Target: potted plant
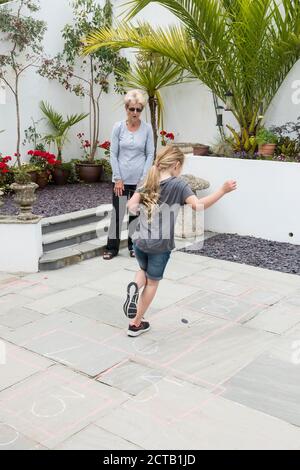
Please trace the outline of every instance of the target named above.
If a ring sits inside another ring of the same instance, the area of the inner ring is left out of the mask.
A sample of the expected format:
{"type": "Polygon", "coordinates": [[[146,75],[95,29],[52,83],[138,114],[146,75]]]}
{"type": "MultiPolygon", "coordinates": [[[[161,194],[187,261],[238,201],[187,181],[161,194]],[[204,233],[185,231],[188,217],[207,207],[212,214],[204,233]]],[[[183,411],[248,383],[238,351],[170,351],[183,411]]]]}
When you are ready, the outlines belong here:
{"type": "MultiPolygon", "coordinates": [[[[38,165],[30,163],[26,163],[21,165],[22,169],[23,170],[28,173],[30,177],[32,182],[37,183],[38,174],[40,171],[40,167],[39,169],[38,165]]],[[[16,169],[15,171],[17,171],[16,169]]]]}
{"type": "Polygon", "coordinates": [[[82,55],[82,38],[97,27],[106,27],[112,25],[112,4],[107,0],[102,8],[95,0],[71,0],[71,5],[73,9],[73,22],[65,26],[63,30],[64,48],[62,53],[53,58],[45,58],[39,70],[40,75],[48,78],[57,80],[65,89],[79,97],[88,97],[90,108],[89,131],[88,140],[89,144],[88,151],[85,155],[85,160],[76,165],[81,179],[87,182],[98,181],[100,177],[102,169],[96,162],[99,140],[99,132],[101,120],[101,108],[100,103],[104,93],[109,93],[109,77],[114,74],[115,82],[115,91],[120,94],[123,90],[119,85],[118,71],[128,69],[129,63],[127,59],[121,56],[119,52],[110,48],[92,53],[87,57],[82,55]]]}
{"type": "Polygon", "coordinates": [[[278,139],[276,135],[272,131],[263,127],[257,132],[256,137],[256,141],[259,147],[258,146],[258,151],[260,155],[267,157],[272,157],[274,154],[276,146],[278,139]]]}
{"type": "Polygon", "coordinates": [[[37,150],[31,150],[27,152],[30,157],[30,164],[34,165],[36,169],[36,182],[41,190],[48,184],[51,173],[55,167],[60,165],[62,162],[56,159],[55,155],[45,151],[37,150]]]}
{"type": "MultiPolygon", "coordinates": [[[[65,144],[68,139],[68,134],[71,128],[72,127],[80,122],[88,116],[88,114],[81,113],[68,116],[65,119],[62,114],[55,111],[51,105],[42,101],[40,105],[40,109],[46,118],[52,133],[45,136],[43,140],[50,145],[54,143],[57,150],[57,161],[62,162],[62,151],[65,144]]],[[[54,181],[58,185],[66,184],[70,174],[70,165],[61,165],[53,164],[52,173],[54,181]]]]}
{"type": "Polygon", "coordinates": [[[200,144],[194,144],[193,147],[193,155],[202,156],[204,156],[209,155],[209,151],[210,149],[208,145],[200,144]]]}

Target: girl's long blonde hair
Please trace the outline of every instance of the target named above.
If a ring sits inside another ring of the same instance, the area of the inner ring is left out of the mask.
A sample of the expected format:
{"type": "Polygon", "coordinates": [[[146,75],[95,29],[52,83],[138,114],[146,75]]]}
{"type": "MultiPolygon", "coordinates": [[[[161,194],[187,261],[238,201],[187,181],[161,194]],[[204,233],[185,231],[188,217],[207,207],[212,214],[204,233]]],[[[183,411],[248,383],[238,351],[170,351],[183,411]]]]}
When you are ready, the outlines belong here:
{"type": "Polygon", "coordinates": [[[166,146],[159,151],[153,164],[148,173],[144,183],[140,191],[141,197],[141,202],[147,209],[148,214],[148,218],[151,219],[155,208],[158,204],[160,193],[160,172],[169,169],[173,165],[179,162],[182,167],[185,157],[181,150],[177,147],[170,145],[166,146]]]}

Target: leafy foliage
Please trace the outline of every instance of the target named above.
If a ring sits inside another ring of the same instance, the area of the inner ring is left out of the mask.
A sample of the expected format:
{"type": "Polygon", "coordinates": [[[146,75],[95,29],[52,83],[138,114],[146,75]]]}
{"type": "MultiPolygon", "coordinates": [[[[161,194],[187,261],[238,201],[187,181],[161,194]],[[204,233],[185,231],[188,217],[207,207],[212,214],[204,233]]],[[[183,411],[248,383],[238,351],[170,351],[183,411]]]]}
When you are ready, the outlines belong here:
{"type": "Polygon", "coordinates": [[[52,132],[44,137],[45,142],[49,144],[53,143],[57,146],[57,151],[58,159],[62,161],[62,150],[67,140],[69,129],[87,117],[89,115],[84,113],[68,115],[65,119],[62,114],[54,110],[54,108],[49,104],[43,101],[42,101],[40,105],[40,109],[46,118],[51,131],[52,132]]]}
{"type": "Polygon", "coordinates": [[[260,114],[264,114],[283,81],[300,56],[300,2],[296,0],[234,0],[132,0],[128,3],[129,11],[124,22],[113,28],[98,29],[88,35],[85,41],[85,52],[90,53],[108,46],[118,49],[132,47],[136,49],[159,53],[172,61],[208,86],[219,99],[226,102],[226,93],[230,90],[233,94],[233,106],[232,111],[241,128],[236,132],[242,150],[253,151],[250,139],[255,135],[261,124],[260,114]],[[180,25],[152,28],[148,23],[138,22],[134,26],[127,22],[151,3],[157,3],[165,7],[179,19],[180,25]]]}
{"type": "Polygon", "coordinates": [[[20,154],[21,132],[21,117],[20,108],[19,85],[21,77],[29,67],[36,66],[39,61],[41,53],[43,49],[42,45],[44,34],[46,30],[46,25],[43,21],[35,19],[31,14],[37,12],[39,8],[38,0],[20,0],[16,14],[9,6],[4,5],[0,10],[0,31],[3,36],[3,40],[9,47],[7,54],[0,55],[0,77],[5,83],[14,96],[16,107],[17,140],[16,151],[18,166],[21,167],[20,154]],[[26,11],[29,12],[29,16],[24,15],[26,11]]]}
{"type": "Polygon", "coordinates": [[[88,96],[90,99],[91,117],[90,122],[90,135],[91,147],[90,160],[93,161],[95,157],[97,149],[97,142],[99,138],[100,114],[100,100],[103,93],[108,93],[109,89],[109,79],[112,74],[115,78],[115,90],[120,93],[124,92],[119,82],[121,81],[118,73],[129,69],[129,63],[125,58],[121,57],[119,53],[109,47],[91,53],[88,58],[82,57],[82,37],[88,34],[96,27],[110,27],[112,24],[112,7],[110,1],[106,0],[105,4],[103,8],[93,0],[73,0],[71,3],[73,10],[74,19],[72,24],[67,24],[64,28],[62,33],[64,40],[64,50],[54,58],[45,58],[39,71],[42,76],[56,80],[68,90],[80,97],[88,96]]]}

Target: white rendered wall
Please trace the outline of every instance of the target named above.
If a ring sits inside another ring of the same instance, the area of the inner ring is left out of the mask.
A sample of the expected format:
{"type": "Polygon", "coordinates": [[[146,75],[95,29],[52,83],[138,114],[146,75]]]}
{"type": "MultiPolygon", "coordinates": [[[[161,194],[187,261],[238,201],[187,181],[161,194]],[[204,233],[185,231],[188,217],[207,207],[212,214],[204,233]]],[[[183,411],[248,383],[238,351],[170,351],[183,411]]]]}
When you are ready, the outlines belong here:
{"type": "Polygon", "coordinates": [[[240,235],[248,235],[281,242],[287,242],[300,245],[300,165],[296,163],[289,163],[233,159],[227,158],[194,156],[188,155],[184,166],[183,174],[191,174],[208,180],[211,185],[209,189],[202,192],[204,196],[218,189],[225,180],[233,179],[237,180],[238,190],[226,195],[217,203],[205,211],[205,230],[223,233],[236,233],[240,235]],[[289,237],[289,233],[293,233],[293,237],[289,237]]]}
{"type": "Polygon", "coordinates": [[[38,272],[38,265],[39,259],[42,254],[42,244],[41,221],[34,223],[27,223],[23,222],[19,223],[2,223],[0,219],[0,271],[14,273],[18,272],[31,273],[38,272]]]}

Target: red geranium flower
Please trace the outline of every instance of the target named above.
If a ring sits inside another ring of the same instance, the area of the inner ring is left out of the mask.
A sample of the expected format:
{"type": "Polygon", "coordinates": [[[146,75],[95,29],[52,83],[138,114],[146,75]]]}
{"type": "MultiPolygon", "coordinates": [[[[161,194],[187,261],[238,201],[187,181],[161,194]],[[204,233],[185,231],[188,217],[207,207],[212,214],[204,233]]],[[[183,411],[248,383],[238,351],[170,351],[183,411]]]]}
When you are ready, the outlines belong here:
{"type": "Polygon", "coordinates": [[[104,141],[103,143],[99,145],[99,148],[102,148],[106,150],[110,149],[110,141],[104,141]]]}
{"type": "Polygon", "coordinates": [[[171,140],[174,140],[174,134],[172,133],[167,133],[166,135],[166,139],[167,138],[171,140]]]}
{"type": "Polygon", "coordinates": [[[168,133],[166,131],[162,130],[160,133],[161,136],[164,136],[168,133]]]}

